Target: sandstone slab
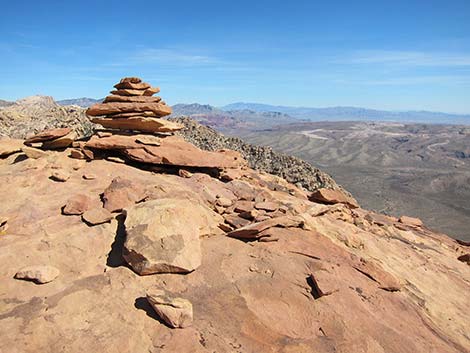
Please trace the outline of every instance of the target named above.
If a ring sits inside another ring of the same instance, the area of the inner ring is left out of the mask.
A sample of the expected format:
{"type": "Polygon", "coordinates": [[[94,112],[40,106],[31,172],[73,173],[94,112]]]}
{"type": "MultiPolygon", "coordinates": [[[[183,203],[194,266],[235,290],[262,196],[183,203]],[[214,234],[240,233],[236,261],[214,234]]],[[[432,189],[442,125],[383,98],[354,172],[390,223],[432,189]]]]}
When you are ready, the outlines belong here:
{"type": "Polygon", "coordinates": [[[106,209],[101,207],[97,207],[86,211],[82,214],[82,218],[85,223],[92,226],[101,224],[106,223],[110,221],[114,218],[114,215],[106,209]]]}
{"type": "Polygon", "coordinates": [[[92,121],[94,123],[99,124],[106,128],[118,129],[127,130],[137,130],[147,132],[172,132],[177,131],[182,129],[182,125],[170,121],[158,118],[149,117],[141,116],[134,116],[127,118],[93,118],[92,121]]]}
{"type": "Polygon", "coordinates": [[[342,203],[347,205],[353,208],[357,208],[360,206],[355,199],[349,196],[338,190],[334,190],[323,188],[321,188],[310,195],[309,199],[312,201],[322,203],[331,204],[342,203]]]}
{"type": "Polygon", "coordinates": [[[90,116],[97,116],[130,112],[138,112],[151,111],[155,113],[158,117],[166,116],[172,113],[172,109],[168,106],[160,103],[154,103],[152,102],[146,103],[118,102],[111,102],[107,103],[99,103],[92,106],[85,113],[90,116]]]}
{"type": "Polygon", "coordinates": [[[161,164],[181,166],[205,168],[236,168],[247,163],[238,152],[228,151],[213,152],[203,151],[179,137],[175,136],[162,137],[160,146],[146,146],[142,148],[125,149],[124,153],[131,159],[139,162],[153,164],[161,164]]]}
{"type": "Polygon", "coordinates": [[[84,213],[86,211],[91,208],[92,204],[92,200],[87,195],[81,194],[77,194],[68,199],[66,204],[64,206],[62,212],[65,215],[80,215],[84,213]]]}
{"type": "Polygon", "coordinates": [[[407,216],[402,216],[399,218],[399,222],[406,225],[413,227],[422,227],[423,225],[423,221],[418,218],[411,217],[407,216]]]}
{"type": "Polygon", "coordinates": [[[49,129],[35,135],[25,140],[25,144],[29,144],[38,142],[42,142],[56,139],[64,136],[68,134],[73,130],[69,128],[57,128],[55,129],[49,129]]]}
{"type": "Polygon", "coordinates": [[[302,227],[304,222],[300,217],[290,216],[282,216],[247,225],[228,233],[228,236],[241,239],[249,239],[253,240],[258,239],[263,236],[261,233],[266,230],[273,227],[289,228],[290,227],[302,227]]]}
{"type": "Polygon", "coordinates": [[[113,102],[121,102],[142,103],[157,103],[161,101],[161,97],[155,96],[126,96],[114,95],[110,95],[105,98],[104,103],[113,102]]]}
{"type": "Polygon", "coordinates": [[[148,301],[159,317],[172,328],[184,328],[190,326],[193,321],[193,312],[192,303],[188,300],[176,296],[166,291],[158,289],[152,289],[147,292],[146,296],[148,301]]]}
{"type": "Polygon", "coordinates": [[[23,140],[17,139],[4,138],[0,139],[0,157],[4,157],[14,153],[19,152],[22,150],[23,144],[23,140]]]}
{"type": "Polygon", "coordinates": [[[121,82],[113,86],[118,89],[132,89],[143,90],[147,89],[151,87],[150,84],[143,82],[137,83],[133,83],[128,81],[126,82],[121,82]]]}
{"type": "Polygon", "coordinates": [[[65,148],[71,146],[77,137],[77,134],[73,131],[72,131],[67,134],[58,138],[51,140],[43,142],[41,148],[46,149],[58,149],[65,148]]]}

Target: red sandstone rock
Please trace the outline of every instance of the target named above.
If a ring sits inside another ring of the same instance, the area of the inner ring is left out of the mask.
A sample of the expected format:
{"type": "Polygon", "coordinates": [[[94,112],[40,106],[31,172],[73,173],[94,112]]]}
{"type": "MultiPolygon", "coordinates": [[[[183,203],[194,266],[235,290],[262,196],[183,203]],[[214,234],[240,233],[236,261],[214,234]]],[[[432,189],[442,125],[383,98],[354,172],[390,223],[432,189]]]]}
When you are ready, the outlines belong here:
{"type": "Polygon", "coordinates": [[[142,103],[157,103],[161,101],[161,97],[155,96],[126,96],[114,95],[110,95],[105,98],[104,103],[113,102],[121,102],[142,103]]]}
{"type": "Polygon", "coordinates": [[[65,215],[80,215],[84,213],[86,211],[91,208],[92,204],[92,200],[87,196],[83,194],[77,194],[70,198],[67,202],[63,208],[62,213],[65,215]]]}
{"type": "Polygon", "coordinates": [[[121,82],[113,86],[118,89],[128,89],[145,90],[151,87],[148,83],[143,82],[139,83],[134,83],[128,81],[124,82],[121,82]]]}
{"type": "Polygon", "coordinates": [[[129,130],[137,130],[145,132],[170,132],[177,131],[182,129],[181,125],[164,119],[140,116],[135,116],[127,118],[93,118],[90,120],[94,123],[102,125],[103,127],[116,129],[129,130]]]}
{"type": "Polygon", "coordinates": [[[82,214],[82,220],[89,225],[93,226],[101,224],[106,223],[112,220],[115,217],[109,211],[101,207],[97,207],[86,211],[82,214]]]}
{"type": "Polygon", "coordinates": [[[56,139],[64,136],[68,134],[73,130],[69,128],[58,128],[56,129],[49,129],[35,135],[25,140],[25,144],[32,144],[32,143],[48,141],[56,139]]]}
{"type": "Polygon", "coordinates": [[[329,204],[343,203],[353,208],[357,208],[360,206],[355,199],[346,195],[340,191],[336,190],[332,190],[323,188],[312,193],[309,198],[311,201],[329,204]]]}
{"type": "Polygon", "coordinates": [[[415,227],[419,227],[423,226],[423,222],[420,219],[412,217],[406,216],[402,216],[399,218],[399,222],[409,226],[415,227]]]}
{"type": "Polygon", "coordinates": [[[158,117],[162,117],[168,115],[172,113],[171,107],[164,105],[160,103],[142,103],[120,102],[112,102],[108,103],[99,103],[92,106],[85,112],[89,116],[98,116],[110,114],[114,114],[130,112],[138,112],[151,111],[155,113],[158,117]]]}
{"type": "Polygon", "coordinates": [[[144,163],[169,165],[204,168],[235,168],[246,164],[246,162],[239,153],[234,151],[230,152],[226,151],[222,152],[210,152],[201,150],[177,136],[169,136],[161,139],[160,146],[145,146],[142,148],[129,148],[124,150],[125,155],[133,160],[144,163]]]}

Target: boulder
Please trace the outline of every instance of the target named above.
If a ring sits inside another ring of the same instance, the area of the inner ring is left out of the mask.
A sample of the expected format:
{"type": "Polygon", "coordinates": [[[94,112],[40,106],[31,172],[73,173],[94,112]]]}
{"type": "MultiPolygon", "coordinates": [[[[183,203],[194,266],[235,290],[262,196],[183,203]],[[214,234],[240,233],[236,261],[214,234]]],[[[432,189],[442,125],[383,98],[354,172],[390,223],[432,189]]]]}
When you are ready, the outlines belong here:
{"type": "Polygon", "coordinates": [[[37,265],[33,266],[28,266],[21,269],[15,274],[15,278],[18,279],[29,280],[34,282],[37,284],[44,284],[52,281],[58,277],[60,273],[58,269],[52,266],[44,265],[37,265]]]}
{"type": "Polygon", "coordinates": [[[22,150],[23,144],[23,140],[17,139],[4,138],[0,139],[0,157],[4,157],[14,153],[19,152],[22,150]]]}
{"type": "Polygon", "coordinates": [[[99,207],[88,210],[82,214],[82,220],[89,225],[93,226],[109,222],[110,220],[114,218],[114,215],[110,212],[104,208],[100,207],[99,207]]]}
{"type": "Polygon", "coordinates": [[[321,188],[311,194],[309,198],[310,201],[321,203],[330,204],[342,203],[347,205],[352,208],[357,208],[360,206],[355,199],[349,196],[338,190],[334,190],[323,188],[321,188]]]}
{"type": "Polygon", "coordinates": [[[168,325],[173,328],[184,328],[190,326],[193,321],[193,310],[191,302],[182,298],[176,297],[171,293],[167,291],[158,289],[152,289],[147,292],[146,296],[148,301],[159,317],[168,325]]]}
{"type": "Polygon", "coordinates": [[[118,177],[113,179],[110,185],[105,189],[103,194],[104,208],[111,212],[118,212],[125,208],[133,205],[137,202],[144,200],[147,196],[146,191],[144,186],[131,180],[122,177],[118,177]]]}
{"type": "Polygon", "coordinates": [[[118,102],[111,102],[107,103],[99,103],[92,106],[85,112],[89,116],[99,116],[103,115],[123,113],[128,112],[138,112],[151,111],[155,113],[158,117],[166,116],[172,113],[172,109],[168,106],[160,103],[154,103],[152,102],[146,103],[118,102]]]}
{"type": "Polygon", "coordinates": [[[141,116],[135,116],[127,118],[93,118],[90,120],[94,123],[99,124],[106,128],[118,129],[127,130],[137,130],[147,132],[172,132],[180,130],[183,128],[180,124],[176,123],[166,120],[158,118],[141,116]]]}
{"type": "Polygon", "coordinates": [[[32,144],[32,143],[48,141],[56,139],[64,136],[68,134],[73,130],[69,128],[57,128],[55,129],[51,129],[45,130],[25,140],[24,144],[32,144]]]}
{"type": "Polygon", "coordinates": [[[214,233],[220,222],[220,217],[206,207],[186,199],[159,199],[138,204],[128,209],[125,224],[127,236],[123,250],[123,257],[134,270],[141,275],[147,275],[157,273],[188,273],[199,267],[201,263],[201,255],[200,236],[214,233]]]}

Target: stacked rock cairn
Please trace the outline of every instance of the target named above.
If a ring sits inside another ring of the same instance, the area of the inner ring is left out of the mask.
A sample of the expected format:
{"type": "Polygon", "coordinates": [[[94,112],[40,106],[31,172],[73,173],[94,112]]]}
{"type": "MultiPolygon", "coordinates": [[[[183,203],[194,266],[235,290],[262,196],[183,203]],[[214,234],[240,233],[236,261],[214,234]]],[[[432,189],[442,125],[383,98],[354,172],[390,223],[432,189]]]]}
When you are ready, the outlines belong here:
{"type": "Polygon", "coordinates": [[[106,128],[112,129],[129,130],[135,130],[145,132],[163,132],[174,131],[174,126],[168,121],[160,118],[172,114],[172,109],[158,96],[153,96],[161,90],[157,87],[153,87],[149,84],[136,77],[127,77],[122,79],[114,87],[117,89],[110,91],[111,95],[107,96],[102,103],[96,104],[89,108],[86,113],[90,117],[92,122],[101,125],[106,128]]]}

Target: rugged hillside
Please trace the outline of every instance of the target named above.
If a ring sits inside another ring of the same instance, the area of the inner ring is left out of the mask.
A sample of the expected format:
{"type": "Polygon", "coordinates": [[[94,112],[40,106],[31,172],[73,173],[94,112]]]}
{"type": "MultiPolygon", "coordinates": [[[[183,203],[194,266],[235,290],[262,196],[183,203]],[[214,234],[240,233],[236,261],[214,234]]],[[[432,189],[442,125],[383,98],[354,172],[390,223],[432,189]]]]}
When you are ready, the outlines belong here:
{"type": "MultiPolygon", "coordinates": [[[[199,150],[178,137],[163,133],[152,134],[100,131],[90,139],[73,143],[75,147],[52,150],[68,131],[61,129],[42,133],[26,141],[0,140],[0,191],[3,197],[0,219],[0,326],[0,351],[5,352],[274,352],[470,352],[467,310],[469,305],[470,275],[470,247],[432,231],[415,219],[388,217],[359,208],[351,199],[337,191],[310,194],[278,177],[250,169],[236,152],[210,152],[199,150]]],[[[162,121],[162,131],[179,127],[162,121]]]]}
{"type": "Polygon", "coordinates": [[[470,157],[470,126],[417,124],[350,122],[321,122],[286,125],[267,131],[244,134],[242,138],[248,142],[259,145],[269,145],[276,151],[296,156],[312,163],[331,175],[358,199],[364,207],[389,214],[408,214],[422,219],[434,228],[458,238],[470,241],[469,227],[470,221],[470,157]]]}
{"type": "Polygon", "coordinates": [[[183,124],[185,128],[177,133],[182,136],[188,141],[200,148],[205,150],[214,151],[222,149],[230,149],[240,152],[248,162],[251,168],[279,176],[296,185],[312,191],[322,188],[327,188],[337,190],[343,190],[330,176],[301,159],[274,152],[270,147],[262,147],[245,143],[240,138],[227,137],[217,132],[211,128],[200,124],[190,118],[182,117],[177,118],[170,118],[170,120],[183,124]]]}
{"type": "Polygon", "coordinates": [[[6,136],[14,138],[24,138],[29,134],[38,132],[48,128],[61,127],[72,127],[82,136],[89,135],[92,130],[92,125],[86,117],[82,108],[72,106],[62,107],[55,102],[52,97],[42,96],[32,96],[17,101],[13,104],[0,108],[0,136],[6,136]]]}

